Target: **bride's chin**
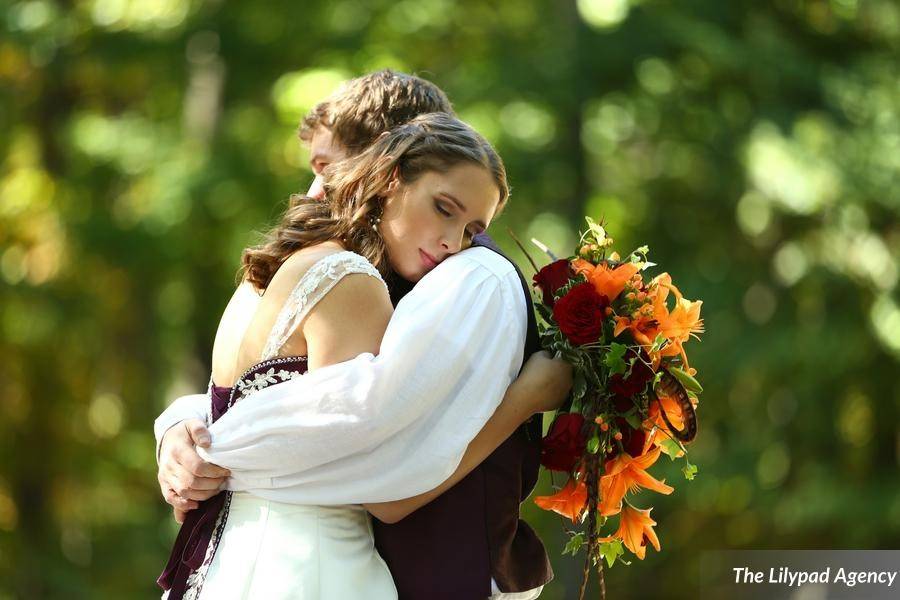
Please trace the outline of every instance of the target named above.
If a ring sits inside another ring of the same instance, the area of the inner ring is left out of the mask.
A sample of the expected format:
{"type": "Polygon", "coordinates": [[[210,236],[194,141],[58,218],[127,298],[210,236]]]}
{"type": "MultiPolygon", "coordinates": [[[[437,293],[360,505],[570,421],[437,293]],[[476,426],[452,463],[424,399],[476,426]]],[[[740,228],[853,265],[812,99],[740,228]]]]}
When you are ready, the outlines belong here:
{"type": "Polygon", "coordinates": [[[393,272],[404,280],[414,283],[419,281],[425,275],[424,269],[417,270],[409,268],[408,266],[395,264],[391,262],[390,265],[393,272]]]}

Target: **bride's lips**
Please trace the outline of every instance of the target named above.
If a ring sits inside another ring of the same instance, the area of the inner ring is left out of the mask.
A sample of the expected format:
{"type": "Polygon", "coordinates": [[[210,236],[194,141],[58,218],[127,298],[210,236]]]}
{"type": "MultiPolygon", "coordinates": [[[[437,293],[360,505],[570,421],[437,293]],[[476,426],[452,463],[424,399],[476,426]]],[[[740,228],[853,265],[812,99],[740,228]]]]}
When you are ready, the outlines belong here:
{"type": "Polygon", "coordinates": [[[430,270],[437,266],[438,262],[435,258],[426,252],[420,249],[420,256],[425,267],[430,270]]]}

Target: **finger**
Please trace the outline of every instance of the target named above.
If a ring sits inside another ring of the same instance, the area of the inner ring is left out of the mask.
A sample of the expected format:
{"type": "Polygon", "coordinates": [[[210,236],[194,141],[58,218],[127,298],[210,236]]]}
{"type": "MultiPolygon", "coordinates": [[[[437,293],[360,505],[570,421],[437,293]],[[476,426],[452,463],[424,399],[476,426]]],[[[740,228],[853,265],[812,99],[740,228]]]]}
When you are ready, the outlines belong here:
{"type": "Polygon", "coordinates": [[[201,458],[196,452],[192,453],[184,457],[181,462],[188,471],[195,476],[209,478],[223,478],[231,475],[230,471],[227,469],[206,461],[201,458]]]}
{"type": "Polygon", "coordinates": [[[197,502],[206,500],[218,494],[222,490],[219,488],[208,490],[190,490],[185,497],[186,499],[197,502]]]}
{"type": "Polygon", "coordinates": [[[198,502],[184,498],[179,495],[173,490],[169,489],[164,496],[167,503],[171,505],[174,509],[182,511],[189,511],[198,508],[199,504],[198,502]]]}
{"type": "Polygon", "coordinates": [[[211,438],[208,430],[203,422],[197,419],[191,419],[184,424],[194,444],[203,447],[209,447],[211,442],[211,438]]]}
{"type": "Polygon", "coordinates": [[[162,481],[167,488],[173,489],[177,493],[183,488],[188,490],[190,486],[185,484],[191,480],[191,474],[184,469],[181,465],[175,462],[170,462],[165,467],[162,477],[162,481]]]}
{"type": "Polygon", "coordinates": [[[200,500],[205,499],[211,495],[206,493],[210,491],[216,492],[222,488],[225,478],[201,478],[188,474],[184,474],[175,478],[175,484],[171,486],[179,496],[195,500],[200,500]]]}
{"type": "Polygon", "coordinates": [[[224,488],[224,485],[221,483],[211,488],[199,489],[198,488],[176,487],[175,492],[181,497],[192,500],[204,500],[215,495],[224,488]]]}
{"type": "Polygon", "coordinates": [[[187,513],[176,508],[173,511],[174,517],[177,523],[183,524],[186,517],[187,513]]]}
{"type": "Polygon", "coordinates": [[[189,490],[208,490],[220,488],[226,477],[225,476],[207,477],[197,475],[184,465],[179,464],[172,466],[172,476],[168,479],[174,483],[171,486],[178,492],[189,490]]]}
{"type": "Polygon", "coordinates": [[[170,489],[170,487],[164,478],[162,468],[158,473],[158,480],[160,487],[162,497],[167,501],[167,494],[170,489]]]}
{"type": "Polygon", "coordinates": [[[184,498],[190,498],[195,485],[203,485],[205,489],[211,485],[206,482],[201,482],[194,476],[180,465],[174,464],[164,478],[170,488],[174,490],[175,494],[184,498]]]}

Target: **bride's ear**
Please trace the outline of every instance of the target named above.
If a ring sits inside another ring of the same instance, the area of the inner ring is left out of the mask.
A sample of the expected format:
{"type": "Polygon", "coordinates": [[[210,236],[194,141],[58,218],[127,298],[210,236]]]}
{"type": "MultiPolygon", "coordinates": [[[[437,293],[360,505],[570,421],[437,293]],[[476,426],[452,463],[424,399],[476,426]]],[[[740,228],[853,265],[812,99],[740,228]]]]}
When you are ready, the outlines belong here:
{"type": "Polygon", "coordinates": [[[386,190],[386,196],[392,196],[396,192],[399,187],[400,183],[399,166],[395,166],[390,175],[388,184],[386,190]]]}

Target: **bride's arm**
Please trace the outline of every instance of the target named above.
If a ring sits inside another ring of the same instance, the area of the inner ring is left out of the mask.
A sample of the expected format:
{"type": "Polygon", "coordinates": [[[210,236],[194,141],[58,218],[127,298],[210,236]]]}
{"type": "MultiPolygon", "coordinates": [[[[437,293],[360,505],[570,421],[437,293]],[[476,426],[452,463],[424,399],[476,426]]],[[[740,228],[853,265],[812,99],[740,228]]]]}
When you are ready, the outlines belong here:
{"type": "Polygon", "coordinates": [[[364,504],[365,508],[374,516],[384,523],[395,523],[433,500],[448,490],[465,477],[484,460],[523,423],[533,415],[558,408],[566,398],[571,384],[572,370],[569,364],[559,359],[551,359],[546,352],[540,351],[531,356],[516,380],[511,384],[496,411],[467,448],[462,460],[454,473],[446,480],[433,490],[407,499],[385,502],[364,504]]]}
{"type": "Polygon", "coordinates": [[[366,274],[353,274],[346,276],[316,304],[295,334],[305,339],[308,369],[314,371],[323,367],[347,361],[363,353],[378,354],[384,333],[393,311],[387,291],[381,282],[366,274]]]}

